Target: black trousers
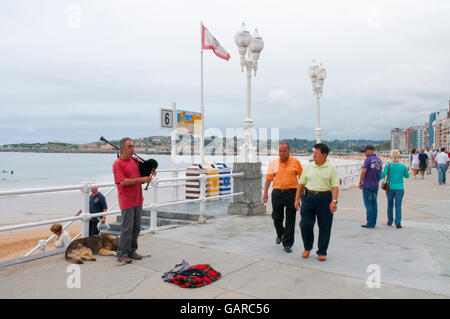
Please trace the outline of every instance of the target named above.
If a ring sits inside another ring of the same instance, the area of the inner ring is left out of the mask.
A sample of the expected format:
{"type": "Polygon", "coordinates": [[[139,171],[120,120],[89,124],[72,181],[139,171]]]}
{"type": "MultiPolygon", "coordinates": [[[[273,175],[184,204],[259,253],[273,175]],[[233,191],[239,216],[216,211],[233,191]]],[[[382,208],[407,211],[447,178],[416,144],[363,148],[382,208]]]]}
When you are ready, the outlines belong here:
{"type": "Polygon", "coordinates": [[[332,194],[330,192],[325,194],[306,194],[301,196],[301,204],[300,217],[301,215],[300,227],[305,250],[311,250],[314,242],[314,228],[316,217],[319,226],[318,249],[317,254],[320,255],[326,256],[331,234],[331,231],[333,216],[329,207],[332,200],[332,194]]]}
{"type": "Polygon", "coordinates": [[[99,235],[99,231],[97,227],[99,220],[96,218],[91,218],[89,222],[89,236],[98,235],[99,235]]]}
{"type": "Polygon", "coordinates": [[[291,247],[294,243],[294,238],[296,215],[296,210],[294,205],[295,199],[296,189],[290,189],[286,191],[278,189],[273,189],[272,194],[272,217],[276,231],[277,237],[282,238],[282,242],[284,247],[291,247]],[[283,223],[285,215],[286,215],[285,226],[283,223]]]}

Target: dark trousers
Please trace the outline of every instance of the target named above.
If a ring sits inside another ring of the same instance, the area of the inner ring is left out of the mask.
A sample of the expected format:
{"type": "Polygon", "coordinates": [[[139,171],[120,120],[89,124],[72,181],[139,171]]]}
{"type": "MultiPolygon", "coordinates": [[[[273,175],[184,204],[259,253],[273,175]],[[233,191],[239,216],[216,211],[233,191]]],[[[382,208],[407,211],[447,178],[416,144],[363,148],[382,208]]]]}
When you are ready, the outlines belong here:
{"type": "Polygon", "coordinates": [[[316,216],[319,228],[318,249],[317,254],[320,255],[326,256],[330,239],[333,216],[329,207],[332,200],[332,194],[331,192],[324,194],[306,194],[301,196],[301,206],[300,217],[301,215],[300,227],[305,250],[311,250],[314,242],[314,228],[316,216]]]}
{"type": "Polygon", "coordinates": [[[277,237],[281,238],[284,247],[292,247],[294,240],[295,225],[296,215],[296,210],[294,205],[295,199],[296,189],[291,189],[287,191],[277,189],[272,190],[272,217],[276,231],[277,237]],[[285,227],[283,225],[284,217],[286,215],[285,227]]]}
{"type": "Polygon", "coordinates": [[[99,230],[98,230],[97,226],[99,222],[100,221],[96,218],[91,218],[89,222],[89,236],[97,235],[99,234],[99,230]]]}
{"type": "Polygon", "coordinates": [[[121,233],[120,237],[119,248],[117,252],[117,257],[130,256],[137,250],[138,246],[137,239],[140,233],[141,228],[141,224],[142,206],[138,206],[130,208],[121,211],[121,233]]]}

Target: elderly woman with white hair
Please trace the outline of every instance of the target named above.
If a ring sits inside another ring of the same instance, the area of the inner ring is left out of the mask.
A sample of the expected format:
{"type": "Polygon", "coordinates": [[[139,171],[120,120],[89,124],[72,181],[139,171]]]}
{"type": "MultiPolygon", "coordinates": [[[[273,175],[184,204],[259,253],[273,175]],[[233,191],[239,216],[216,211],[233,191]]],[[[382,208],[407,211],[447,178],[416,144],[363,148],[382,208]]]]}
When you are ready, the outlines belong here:
{"type": "Polygon", "coordinates": [[[394,221],[393,214],[394,206],[395,208],[395,224],[397,228],[402,228],[401,224],[402,212],[402,201],[404,194],[404,190],[403,179],[410,177],[406,165],[400,163],[400,152],[395,148],[391,153],[392,162],[388,162],[380,176],[380,179],[383,179],[387,175],[386,182],[390,186],[386,193],[388,202],[387,206],[387,210],[388,220],[387,225],[391,226],[394,221]]]}

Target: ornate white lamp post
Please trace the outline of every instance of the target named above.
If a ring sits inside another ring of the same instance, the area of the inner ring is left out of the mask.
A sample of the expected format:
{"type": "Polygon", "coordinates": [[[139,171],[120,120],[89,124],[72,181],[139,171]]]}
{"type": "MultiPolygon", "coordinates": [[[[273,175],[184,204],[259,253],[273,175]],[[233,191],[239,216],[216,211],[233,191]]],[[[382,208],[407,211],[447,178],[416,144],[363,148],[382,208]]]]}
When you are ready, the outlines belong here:
{"type": "Polygon", "coordinates": [[[241,68],[242,66],[242,73],[245,67],[247,71],[247,94],[246,113],[246,117],[243,122],[243,126],[245,131],[245,137],[244,144],[239,155],[238,160],[240,162],[257,162],[256,147],[253,146],[252,139],[253,121],[251,118],[251,71],[254,70],[254,75],[256,76],[258,61],[261,52],[264,46],[264,42],[256,29],[253,37],[251,36],[244,23],[243,22],[240,30],[235,35],[235,42],[239,49],[241,68]],[[248,52],[247,60],[245,56],[248,52]]]}
{"type": "Polygon", "coordinates": [[[322,130],[320,127],[320,98],[322,95],[323,84],[327,74],[325,69],[323,67],[320,63],[320,69],[313,59],[314,64],[309,69],[309,75],[312,81],[313,93],[317,100],[317,119],[315,132],[316,138],[316,143],[321,143],[322,130]]]}

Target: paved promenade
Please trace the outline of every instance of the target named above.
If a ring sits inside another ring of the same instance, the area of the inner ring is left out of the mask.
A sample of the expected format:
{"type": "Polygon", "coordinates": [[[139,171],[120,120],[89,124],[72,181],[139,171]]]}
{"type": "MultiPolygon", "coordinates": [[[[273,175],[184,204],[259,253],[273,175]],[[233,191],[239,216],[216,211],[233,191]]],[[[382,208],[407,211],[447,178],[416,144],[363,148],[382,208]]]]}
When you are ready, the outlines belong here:
{"type": "MultiPolygon", "coordinates": [[[[403,229],[386,226],[386,197],[384,191],[379,191],[379,214],[377,228],[365,229],[359,226],[366,221],[361,192],[355,188],[341,191],[338,210],[335,215],[327,262],[319,262],[313,252],[308,259],[302,259],[300,255],[303,249],[297,217],[296,238],[292,253],[286,254],[280,245],[275,245],[275,233],[268,206],[267,215],[250,217],[228,216],[211,220],[206,224],[197,224],[165,229],[155,234],[144,234],[139,238],[140,254],[153,254],[148,258],[125,265],[119,265],[115,258],[98,256],[97,262],[87,262],[79,267],[81,288],[68,288],[67,281],[71,273],[67,272],[69,265],[61,254],[24,263],[0,268],[0,298],[220,298],[273,298],[277,299],[322,298],[450,298],[450,186],[437,186],[436,169],[431,176],[427,175],[425,180],[407,180],[404,200],[403,229]],[[211,285],[194,289],[184,289],[162,280],[161,275],[184,259],[191,264],[209,263],[222,274],[222,278],[211,285]],[[369,265],[377,265],[381,281],[380,288],[368,288],[367,279],[374,274],[369,265]]],[[[315,251],[318,236],[316,225],[315,251]]]]}

